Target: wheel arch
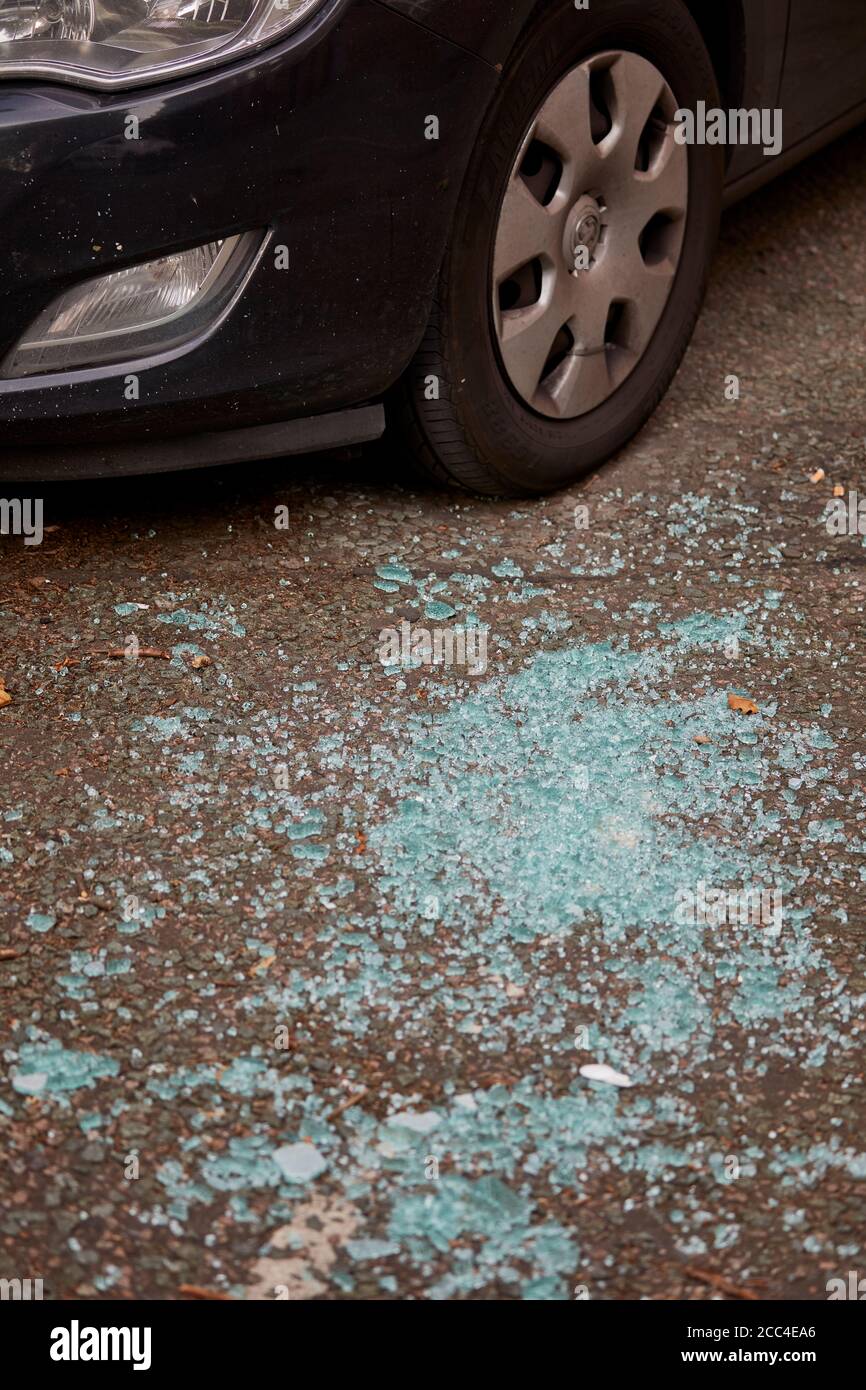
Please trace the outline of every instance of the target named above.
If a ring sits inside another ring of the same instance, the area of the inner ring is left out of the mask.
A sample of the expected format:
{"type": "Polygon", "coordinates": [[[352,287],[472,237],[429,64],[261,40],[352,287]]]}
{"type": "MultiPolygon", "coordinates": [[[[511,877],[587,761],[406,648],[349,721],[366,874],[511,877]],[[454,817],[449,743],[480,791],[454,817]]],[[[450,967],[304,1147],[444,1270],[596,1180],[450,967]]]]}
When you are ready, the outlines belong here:
{"type": "MultiPolygon", "coordinates": [[[[493,65],[501,67],[507,63],[526,28],[550,7],[551,0],[403,0],[384,0],[388,5],[412,20],[433,29],[474,52],[493,65]]],[[[746,88],[747,51],[752,45],[748,36],[758,33],[747,20],[745,0],[683,0],[701,32],[713,63],[722,96],[727,106],[738,106],[746,88]]],[[[750,13],[780,4],[787,6],[787,0],[750,0],[750,13]]],[[[603,6],[605,0],[590,0],[593,6],[603,6]]]]}
{"type": "MultiPolygon", "coordinates": [[[[747,46],[747,30],[744,0],[682,0],[700,30],[713,64],[724,107],[739,107],[745,88],[747,46]]],[[[512,52],[526,27],[535,21],[550,5],[550,0],[528,0],[525,20],[511,47],[512,52]]]]}
{"type": "Polygon", "coordinates": [[[699,28],[713,63],[723,104],[726,109],[739,107],[742,103],[746,82],[747,40],[746,21],[743,0],[725,0],[721,3],[712,3],[707,0],[685,0],[686,5],[699,28]]]}

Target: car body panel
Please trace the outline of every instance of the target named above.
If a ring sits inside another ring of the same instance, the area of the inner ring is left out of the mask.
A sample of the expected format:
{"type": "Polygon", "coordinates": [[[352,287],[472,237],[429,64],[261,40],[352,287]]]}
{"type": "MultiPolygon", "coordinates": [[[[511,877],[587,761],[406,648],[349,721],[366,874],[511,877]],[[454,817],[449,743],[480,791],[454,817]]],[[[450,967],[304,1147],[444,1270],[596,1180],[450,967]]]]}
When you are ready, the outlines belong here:
{"type": "Polygon", "coordinates": [[[503,65],[507,60],[519,35],[537,4],[537,0],[380,0],[394,10],[477,54],[492,65],[503,65]]]}
{"type": "MultiPolygon", "coordinates": [[[[0,283],[0,357],[14,344],[39,312],[65,288],[93,275],[257,227],[271,239],[238,304],[222,324],[191,347],[169,357],[0,382],[0,427],[5,447],[69,447],[245,428],[347,409],[382,397],[408,365],[422,338],[466,165],[499,76],[537,0],[329,0],[315,21],[272,48],[200,75],[127,92],[103,93],[39,81],[0,80],[0,247],[11,272],[0,283]],[[290,269],[277,270],[272,249],[286,247],[290,269]],[[439,139],[424,137],[429,115],[439,117],[439,139]],[[136,115],[140,139],[126,139],[126,122],[136,115]],[[137,377],[137,398],[123,389],[129,373],[137,377]]],[[[730,152],[727,201],[748,192],[866,114],[861,55],[866,31],[866,0],[826,0],[816,11],[804,0],[688,0],[711,45],[719,48],[726,98],[740,106],[785,107],[785,152],[774,161],[752,146],[730,152]]]]}
{"type": "Polygon", "coordinates": [[[179,83],[127,93],[103,94],[44,83],[0,82],[0,242],[14,271],[0,286],[0,353],[9,349],[40,310],[65,288],[85,277],[247,229],[271,228],[271,246],[288,248],[289,270],[276,270],[273,255],[264,255],[237,307],[208,342],[166,363],[119,366],[0,382],[0,420],[5,444],[113,438],[157,428],[183,431],[255,424],[352,405],[384,393],[408,363],[423,333],[464,170],[479,121],[498,81],[494,69],[465,51],[371,0],[356,0],[325,39],[293,49],[283,45],[240,64],[179,83]],[[405,80],[396,120],[393,92],[382,82],[382,53],[405,80]],[[425,121],[432,111],[443,115],[439,140],[425,140],[425,121]],[[139,368],[138,401],[124,395],[124,375],[139,368]],[[139,140],[125,139],[127,116],[139,117],[139,140]]]}
{"type": "MultiPolygon", "coordinates": [[[[742,7],[744,57],[741,89],[736,95],[735,104],[746,109],[776,108],[783,67],[788,17],[788,0],[753,0],[742,7]]],[[[759,146],[741,146],[731,152],[728,168],[728,183],[732,184],[755,168],[768,162],[759,146]]]]}
{"type": "Polygon", "coordinates": [[[790,144],[806,139],[816,131],[834,122],[843,114],[861,107],[866,97],[866,0],[790,0],[790,23],[781,100],[785,113],[790,144]]]}
{"type": "MultiPolygon", "coordinates": [[[[729,25],[742,28],[743,40],[742,64],[731,76],[731,95],[739,107],[784,108],[785,149],[805,141],[866,99],[866,0],[768,0],[685,0],[699,26],[707,33],[722,11],[729,25]]],[[[406,0],[382,0],[396,10],[473,50],[495,65],[506,62],[523,26],[540,4],[535,0],[406,0]]],[[[728,170],[731,185],[766,163],[760,148],[742,147],[733,151],[728,170]]]]}

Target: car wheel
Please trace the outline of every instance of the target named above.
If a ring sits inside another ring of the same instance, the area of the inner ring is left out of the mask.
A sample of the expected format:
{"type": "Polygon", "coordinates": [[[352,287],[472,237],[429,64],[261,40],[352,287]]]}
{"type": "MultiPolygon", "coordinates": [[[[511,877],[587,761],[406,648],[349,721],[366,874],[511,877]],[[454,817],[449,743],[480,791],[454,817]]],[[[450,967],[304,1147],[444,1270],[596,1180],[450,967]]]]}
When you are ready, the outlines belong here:
{"type": "Polygon", "coordinates": [[[679,144],[675,138],[675,112],[719,101],[713,66],[699,31],[681,0],[616,0],[583,12],[569,0],[558,0],[524,33],[483,124],[467,173],[426,336],[390,404],[390,420],[427,474],[440,481],[492,495],[532,495],[564,487],[611,455],[640,428],[667,390],[685,351],[700,309],[718,229],[724,161],[720,147],[679,144]]]}

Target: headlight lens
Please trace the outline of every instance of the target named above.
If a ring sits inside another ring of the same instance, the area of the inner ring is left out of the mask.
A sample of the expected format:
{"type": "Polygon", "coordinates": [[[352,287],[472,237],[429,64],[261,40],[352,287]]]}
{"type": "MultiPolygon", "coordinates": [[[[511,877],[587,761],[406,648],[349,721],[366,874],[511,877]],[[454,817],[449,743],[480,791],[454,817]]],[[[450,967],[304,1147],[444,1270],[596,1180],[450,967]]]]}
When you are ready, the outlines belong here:
{"type": "Polygon", "coordinates": [[[270,41],[289,32],[325,4],[328,0],[0,0],[0,76],[38,75],[99,87],[128,87],[205,66],[270,41]]]}

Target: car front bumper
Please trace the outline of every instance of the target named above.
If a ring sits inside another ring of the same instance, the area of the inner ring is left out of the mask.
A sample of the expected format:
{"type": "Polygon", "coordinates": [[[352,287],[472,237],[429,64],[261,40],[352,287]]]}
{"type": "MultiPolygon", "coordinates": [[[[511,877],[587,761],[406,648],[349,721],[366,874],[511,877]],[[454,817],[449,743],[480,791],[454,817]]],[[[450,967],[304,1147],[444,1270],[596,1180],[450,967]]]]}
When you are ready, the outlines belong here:
{"type": "Polygon", "coordinates": [[[88,277],[240,232],[260,229],[270,237],[234,308],[215,330],[173,358],[0,380],[0,476],[20,476],[22,456],[50,458],[65,450],[83,462],[87,449],[107,461],[153,440],[237,430],[337,411],[377,398],[399,377],[421,339],[471,143],[497,78],[490,65],[373,0],[335,0],[313,23],[281,45],[226,68],[181,82],[110,95],[41,83],[0,82],[0,240],[6,272],[0,285],[0,360],[39,313],[62,291],[88,277]],[[429,114],[440,116],[440,139],[425,138],[429,114]],[[127,139],[128,116],[137,116],[139,139],[127,139]],[[275,250],[281,246],[288,269],[277,269],[275,250]],[[130,371],[138,378],[134,394],[124,388],[130,371]]]}

